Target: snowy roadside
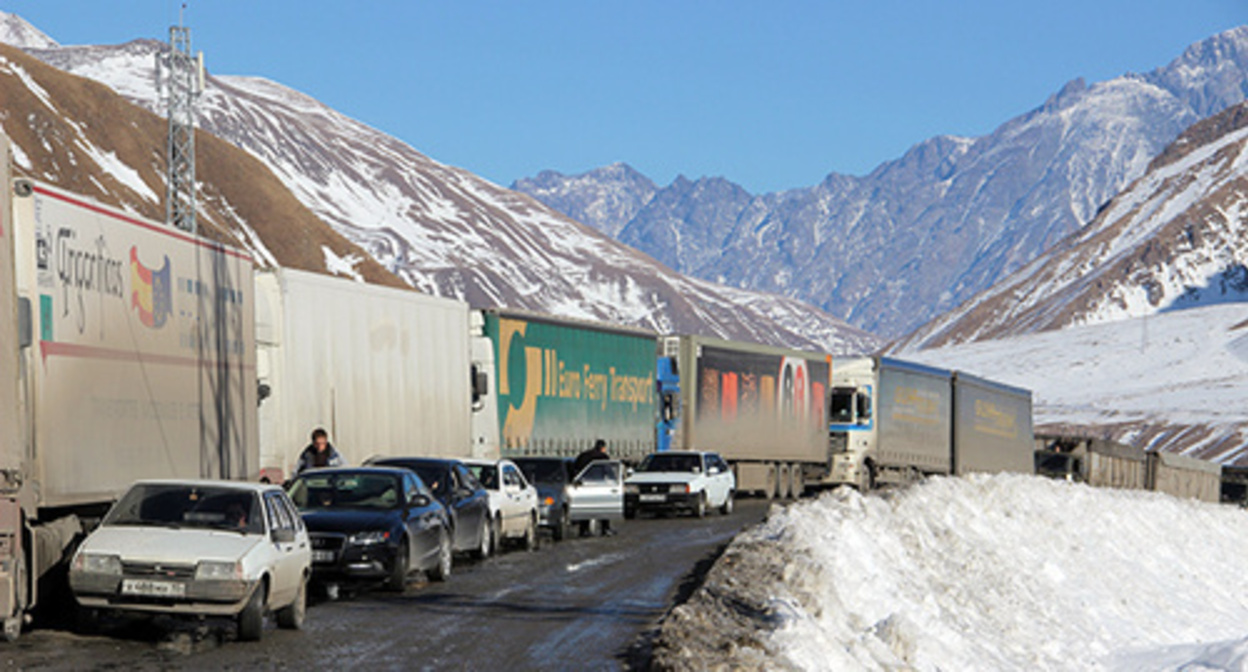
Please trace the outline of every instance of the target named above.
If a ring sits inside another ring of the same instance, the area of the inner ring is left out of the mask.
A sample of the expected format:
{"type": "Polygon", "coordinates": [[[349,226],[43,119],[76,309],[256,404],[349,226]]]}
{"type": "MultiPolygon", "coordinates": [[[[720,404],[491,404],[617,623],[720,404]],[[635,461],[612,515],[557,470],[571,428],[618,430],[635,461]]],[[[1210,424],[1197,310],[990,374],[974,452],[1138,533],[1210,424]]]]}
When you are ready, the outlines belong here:
{"type": "Polygon", "coordinates": [[[663,625],[654,652],[654,664],[665,669],[1008,670],[1248,669],[1248,511],[1145,492],[1106,490],[1018,475],[935,478],[913,488],[865,498],[847,489],[774,510],[766,522],[739,535],[688,602],[674,609],[663,625]]]}

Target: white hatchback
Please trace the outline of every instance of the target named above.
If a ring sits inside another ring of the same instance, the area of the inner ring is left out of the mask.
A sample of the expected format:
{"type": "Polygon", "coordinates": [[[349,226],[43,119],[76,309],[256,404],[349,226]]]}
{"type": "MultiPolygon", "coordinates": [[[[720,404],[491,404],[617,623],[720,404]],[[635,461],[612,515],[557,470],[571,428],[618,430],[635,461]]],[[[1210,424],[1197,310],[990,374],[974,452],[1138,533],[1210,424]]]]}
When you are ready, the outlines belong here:
{"type": "Polygon", "coordinates": [[[536,549],[538,542],[538,495],[536,487],[530,484],[518,467],[509,459],[496,460],[464,459],[463,463],[487,491],[491,518],[492,549],[497,550],[505,540],[519,540],[528,551],[536,549]]]}
{"type": "Polygon", "coordinates": [[[260,640],[265,613],[275,612],[279,627],[295,629],[302,627],[306,609],[307,583],[311,570],[311,547],[305,526],[286,494],[278,486],[225,481],[166,481],[138,481],[110,510],[98,528],[83,541],[70,564],[69,579],[76,600],[86,610],[109,610],[237,617],[239,640],[260,640]]]}
{"type": "Polygon", "coordinates": [[[716,453],[691,451],[668,451],[650,454],[626,482],[625,515],[631,518],[641,511],[668,510],[684,510],[703,518],[712,507],[726,515],[732,512],[736,486],[735,477],[729,465],[716,453]]]}

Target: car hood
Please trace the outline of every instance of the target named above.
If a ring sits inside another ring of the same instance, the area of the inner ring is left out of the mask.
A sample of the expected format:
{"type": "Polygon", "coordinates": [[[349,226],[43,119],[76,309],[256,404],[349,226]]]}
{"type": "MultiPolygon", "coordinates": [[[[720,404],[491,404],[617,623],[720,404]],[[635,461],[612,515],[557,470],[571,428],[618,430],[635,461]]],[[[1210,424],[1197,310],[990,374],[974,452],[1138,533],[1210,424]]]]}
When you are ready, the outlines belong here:
{"type": "Polygon", "coordinates": [[[630,484],[659,483],[692,483],[703,475],[687,472],[639,472],[628,478],[625,483],[630,484]]]}
{"type": "Polygon", "coordinates": [[[340,532],[345,533],[375,530],[389,530],[399,523],[399,511],[328,510],[324,511],[306,511],[301,515],[310,532],[340,532]]]}
{"type": "Polygon", "coordinates": [[[193,565],[202,560],[213,560],[230,562],[239,560],[258,544],[266,540],[263,535],[246,535],[225,531],[183,528],[179,529],[157,527],[105,526],[99,528],[90,535],[81,546],[81,552],[87,552],[121,556],[124,561],[141,562],[161,562],[193,565]]]}

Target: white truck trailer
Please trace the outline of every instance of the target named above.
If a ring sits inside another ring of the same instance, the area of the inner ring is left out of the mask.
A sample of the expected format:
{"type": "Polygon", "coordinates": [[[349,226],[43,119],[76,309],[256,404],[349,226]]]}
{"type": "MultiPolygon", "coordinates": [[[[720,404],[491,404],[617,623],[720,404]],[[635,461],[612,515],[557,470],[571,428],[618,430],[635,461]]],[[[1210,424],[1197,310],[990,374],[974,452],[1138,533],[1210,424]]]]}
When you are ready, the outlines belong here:
{"type": "Polygon", "coordinates": [[[865,357],[834,360],[829,410],[829,469],[819,485],[832,486],[847,484],[865,490],[882,483],[906,484],[929,474],[958,474],[1007,471],[1030,474],[1034,471],[1031,392],[969,375],[889,358],[865,357]]]}
{"type": "Polygon", "coordinates": [[[259,410],[261,461],[265,479],[279,483],[290,477],[313,428],[322,427],[347,462],[355,465],[375,456],[433,456],[495,458],[499,455],[496,401],[488,386],[493,370],[493,346],[483,333],[482,315],[460,301],[289,269],[259,271],[256,275],[258,375],[262,399],[259,410]]]}
{"type": "Polygon", "coordinates": [[[5,638],[17,637],[25,615],[37,600],[38,578],[58,561],[81,528],[77,515],[98,515],[137,478],[256,478],[258,469],[252,299],[252,262],[248,254],[29,180],[11,180],[8,141],[0,136],[0,371],[0,613],[5,638]]]}

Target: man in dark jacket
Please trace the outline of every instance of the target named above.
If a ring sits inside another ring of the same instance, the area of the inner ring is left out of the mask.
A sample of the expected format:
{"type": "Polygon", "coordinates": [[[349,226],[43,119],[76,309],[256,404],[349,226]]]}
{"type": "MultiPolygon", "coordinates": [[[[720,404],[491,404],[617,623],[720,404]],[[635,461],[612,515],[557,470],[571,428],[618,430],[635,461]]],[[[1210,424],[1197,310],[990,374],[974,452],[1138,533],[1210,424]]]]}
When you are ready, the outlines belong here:
{"type": "Polygon", "coordinates": [[[297,475],[308,469],[343,466],[347,463],[329,442],[327,432],[322,428],[317,428],[312,432],[311,442],[300,455],[295,471],[297,475]]]}
{"type": "Polygon", "coordinates": [[[606,451],[606,442],[602,439],[597,439],[591,448],[579,454],[575,459],[572,471],[572,476],[575,477],[581,473],[589,464],[595,461],[605,460],[609,460],[610,458],[606,451]]]}

